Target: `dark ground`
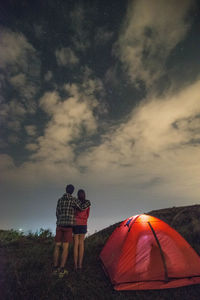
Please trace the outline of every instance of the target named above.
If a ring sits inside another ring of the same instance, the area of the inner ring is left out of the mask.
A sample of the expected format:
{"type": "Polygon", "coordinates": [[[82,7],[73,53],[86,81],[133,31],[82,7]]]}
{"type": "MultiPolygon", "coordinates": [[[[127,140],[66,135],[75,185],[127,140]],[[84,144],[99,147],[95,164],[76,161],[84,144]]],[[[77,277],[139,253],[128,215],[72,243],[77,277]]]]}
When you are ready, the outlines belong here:
{"type": "MultiPolygon", "coordinates": [[[[40,230],[39,235],[33,234],[26,236],[15,231],[0,231],[0,287],[1,289],[0,300],[44,300],[86,299],[96,300],[101,299],[115,299],[158,300],[200,300],[200,285],[196,285],[173,289],[163,290],[116,292],[103,272],[99,259],[99,254],[107,239],[118,224],[115,224],[86,238],[85,243],[84,271],[78,273],[73,271],[72,249],[71,247],[67,267],[70,274],[62,279],[54,278],[51,272],[51,268],[54,244],[53,235],[47,230],[40,230]]],[[[200,204],[195,206],[177,207],[150,212],[149,214],[156,216],[174,227],[188,241],[198,254],[200,254],[200,204]]]]}

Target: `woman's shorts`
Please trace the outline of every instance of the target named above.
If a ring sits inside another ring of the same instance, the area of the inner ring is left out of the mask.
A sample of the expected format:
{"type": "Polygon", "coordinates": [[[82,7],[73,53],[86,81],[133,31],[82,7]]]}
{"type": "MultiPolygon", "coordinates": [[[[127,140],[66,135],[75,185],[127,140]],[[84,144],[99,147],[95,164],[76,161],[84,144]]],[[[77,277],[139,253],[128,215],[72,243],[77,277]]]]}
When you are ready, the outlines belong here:
{"type": "Polygon", "coordinates": [[[58,243],[60,242],[63,243],[67,242],[70,243],[73,241],[72,232],[72,227],[65,227],[57,226],[56,231],[55,242],[58,243]]]}
{"type": "Polygon", "coordinates": [[[76,234],[86,234],[87,232],[87,225],[76,225],[74,226],[73,227],[73,233],[76,234]]]}

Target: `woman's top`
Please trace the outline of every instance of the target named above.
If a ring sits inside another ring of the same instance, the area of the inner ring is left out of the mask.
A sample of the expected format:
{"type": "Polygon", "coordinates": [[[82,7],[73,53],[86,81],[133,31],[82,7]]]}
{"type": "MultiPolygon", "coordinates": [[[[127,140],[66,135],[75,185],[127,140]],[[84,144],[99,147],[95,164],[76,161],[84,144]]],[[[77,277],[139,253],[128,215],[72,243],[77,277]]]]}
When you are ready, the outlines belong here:
{"type": "Polygon", "coordinates": [[[88,209],[83,210],[79,210],[77,209],[75,213],[75,225],[87,225],[87,220],[89,216],[90,211],[90,207],[86,208],[88,209]]]}

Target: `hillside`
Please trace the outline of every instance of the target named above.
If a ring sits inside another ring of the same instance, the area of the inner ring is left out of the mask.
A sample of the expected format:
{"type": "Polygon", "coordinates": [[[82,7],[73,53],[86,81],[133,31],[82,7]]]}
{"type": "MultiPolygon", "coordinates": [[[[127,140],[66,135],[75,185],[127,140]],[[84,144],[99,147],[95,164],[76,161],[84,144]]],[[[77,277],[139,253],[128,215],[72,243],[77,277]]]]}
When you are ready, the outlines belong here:
{"type": "MultiPolygon", "coordinates": [[[[70,249],[70,254],[67,266],[69,270],[69,274],[66,278],[60,279],[53,278],[51,274],[51,267],[54,241],[51,233],[47,230],[40,230],[39,234],[30,234],[26,236],[15,231],[0,231],[0,279],[1,299],[17,300],[18,299],[82,299],[126,299],[151,300],[172,299],[170,300],[185,299],[195,300],[199,299],[200,289],[200,285],[197,285],[173,289],[157,291],[141,291],[119,292],[114,291],[108,279],[105,275],[102,269],[98,258],[101,250],[107,239],[111,233],[119,223],[117,223],[90,236],[85,241],[85,251],[84,270],[80,273],[75,273],[73,270],[72,249],[70,249]]],[[[195,206],[177,207],[153,211],[148,213],[163,220],[180,232],[196,251],[200,254],[200,205],[193,205],[195,206]]]]}

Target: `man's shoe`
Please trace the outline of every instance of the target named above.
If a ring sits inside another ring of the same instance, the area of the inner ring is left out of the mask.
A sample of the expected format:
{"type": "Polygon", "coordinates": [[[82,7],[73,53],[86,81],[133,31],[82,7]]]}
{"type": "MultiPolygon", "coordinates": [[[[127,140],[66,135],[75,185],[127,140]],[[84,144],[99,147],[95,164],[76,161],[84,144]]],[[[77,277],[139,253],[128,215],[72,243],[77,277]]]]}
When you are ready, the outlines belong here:
{"type": "Polygon", "coordinates": [[[63,278],[64,276],[68,275],[68,273],[67,269],[63,268],[60,268],[59,274],[59,278],[63,278]]]}
{"type": "Polygon", "coordinates": [[[54,266],[52,270],[52,274],[54,275],[58,275],[60,270],[61,269],[57,266],[54,266]]]}

